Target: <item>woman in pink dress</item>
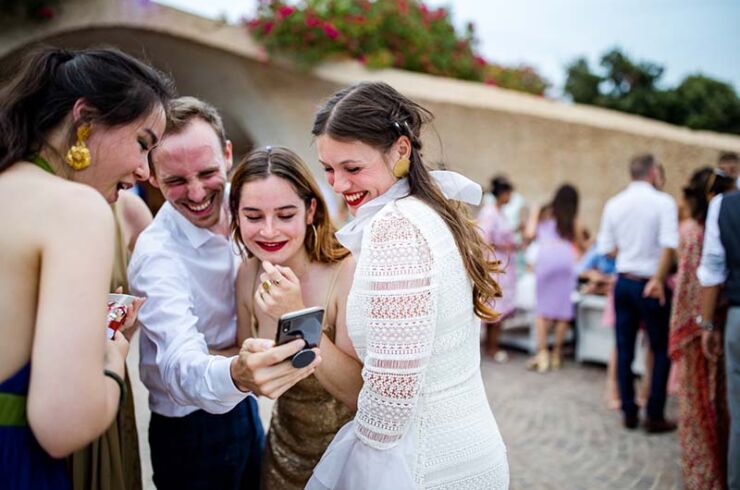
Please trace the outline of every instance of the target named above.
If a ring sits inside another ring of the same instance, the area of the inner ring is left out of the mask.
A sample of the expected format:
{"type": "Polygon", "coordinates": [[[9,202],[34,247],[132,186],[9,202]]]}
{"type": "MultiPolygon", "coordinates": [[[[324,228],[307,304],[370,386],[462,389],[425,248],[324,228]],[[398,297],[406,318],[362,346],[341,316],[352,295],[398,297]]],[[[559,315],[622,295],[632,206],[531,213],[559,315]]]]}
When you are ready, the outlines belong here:
{"type": "Polygon", "coordinates": [[[491,188],[495,201],[481,209],[478,217],[478,221],[484,240],[493,247],[496,260],[500,261],[500,268],[502,273],[497,274],[496,280],[502,290],[502,296],[489,305],[500,315],[495,322],[484,322],[486,329],[485,354],[498,362],[505,362],[507,358],[506,351],[499,351],[499,338],[501,327],[501,322],[514,313],[515,309],[516,277],[516,245],[515,233],[502,211],[502,207],[510,201],[514,188],[510,181],[504,176],[495,176],[491,182],[491,188]]]}

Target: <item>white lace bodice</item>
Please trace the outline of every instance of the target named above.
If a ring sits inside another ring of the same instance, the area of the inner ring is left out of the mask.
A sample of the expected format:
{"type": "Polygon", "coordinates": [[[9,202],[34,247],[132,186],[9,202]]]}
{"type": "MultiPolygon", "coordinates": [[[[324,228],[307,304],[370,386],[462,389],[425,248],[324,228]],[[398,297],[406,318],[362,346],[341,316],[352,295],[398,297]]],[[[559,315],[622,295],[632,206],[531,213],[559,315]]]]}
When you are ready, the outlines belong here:
{"type": "Polygon", "coordinates": [[[505,448],[489,406],[481,379],[479,344],[480,321],[474,314],[472,303],[472,286],[451,233],[440,217],[429,207],[414,197],[388,203],[375,217],[363,232],[362,248],[348,301],[347,324],[355,349],[364,363],[363,374],[364,384],[358,400],[358,410],[355,420],[355,433],[363,443],[378,450],[393,448],[411,431],[414,442],[412,470],[416,488],[455,489],[503,489],[508,487],[508,467],[505,448]]]}

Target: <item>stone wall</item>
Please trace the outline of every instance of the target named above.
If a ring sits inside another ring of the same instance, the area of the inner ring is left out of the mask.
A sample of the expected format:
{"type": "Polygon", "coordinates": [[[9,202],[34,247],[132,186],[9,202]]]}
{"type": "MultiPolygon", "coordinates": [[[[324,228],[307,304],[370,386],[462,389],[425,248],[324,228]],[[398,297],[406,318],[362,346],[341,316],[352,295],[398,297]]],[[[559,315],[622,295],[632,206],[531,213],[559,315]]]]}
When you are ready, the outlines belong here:
{"type": "Polygon", "coordinates": [[[740,137],[693,131],[637,117],[591,107],[572,105],[474,83],[394,70],[368,71],[356,62],[326,64],[306,73],[281,60],[264,61],[265,57],[243,28],[205,19],[156,4],[115,0],[70,0],[54,21],[30,24],[7,19],[0,22],[0,70],[5,71],[23,50],[37,42],[73,47],[112,44],[146,59],[174,76],[180,93],[199,96],[214,103],[222,112],[238,155],[254,145],[287,145],[303,156],[322,178],[309,132],[315,108],[328,96],[342,86],[361,80],[384,80],[431,109],[436,117],[433,127],[424,136],[428,163],[443,162],[448,168],[462,172],[486,186],[491,175],[504,171],[531,203],[546,203],[560,183],[570,182],[581,190],[581,217],[586,226],[595,231],[604,202],[628,183],[628,160],[639,152],[653,152],[667,168],[667,191],[676,196],[694,167],[714,164],[720,150],[740,151],[740,137]]]}

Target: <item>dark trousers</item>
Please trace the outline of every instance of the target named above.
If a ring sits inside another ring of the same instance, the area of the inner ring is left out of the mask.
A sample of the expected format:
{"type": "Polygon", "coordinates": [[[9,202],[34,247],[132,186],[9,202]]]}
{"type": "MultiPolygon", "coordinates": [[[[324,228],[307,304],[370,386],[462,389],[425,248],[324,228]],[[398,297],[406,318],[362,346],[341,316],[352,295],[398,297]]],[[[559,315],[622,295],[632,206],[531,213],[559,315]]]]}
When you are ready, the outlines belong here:
{"type": "Polygon", "coordinates": [[[654,359],[650,393],[647,409],[648,418],[658,420],[663,418],[666,399],[666,389],[670,365],[667,350],[668,346],[671,294],[667,288],[665,305],[660,306],[658,299],[642,297],[647,280],[637,280],[620,275],[615,286],[614,296],[616,317],[617,369],[620,395],[623,413],[627,416],[637,416],[638,408],[634,399],[634,375],[631,368],[634,358],[635,346],[637,333],[641,324],[645,325],[654,359]]]}
{"type": "Polygon", "coordinates": [[[252,397],[248,397],[229,412],[224,414],[211,414],[201,410],[183,417],[166,417],[152,412],[149,430],[149,438],[154,482],[158,490],[217,489],[258,489],[264,443],[264,433],[259,416],[256,400],[252,397]]]}

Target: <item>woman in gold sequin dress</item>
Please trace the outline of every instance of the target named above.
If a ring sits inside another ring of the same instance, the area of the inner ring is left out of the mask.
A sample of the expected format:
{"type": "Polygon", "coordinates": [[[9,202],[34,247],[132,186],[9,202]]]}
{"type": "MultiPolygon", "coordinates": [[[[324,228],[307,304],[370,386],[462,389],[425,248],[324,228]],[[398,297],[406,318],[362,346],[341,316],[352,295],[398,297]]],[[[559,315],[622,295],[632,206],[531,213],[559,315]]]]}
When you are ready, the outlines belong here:
{"type": "Polygon", "coordinates": [[[354,262],[334,236],[335,230],[318,187],[309,170],[296,154],[284,148],[268,148],[252,151],[240,164],[233,175],[230,199],[233,235],[245,259],[237,276],[237,308],[239,345],[248,337],[275,338],[277,320],[282,314],[309,306],[323,306],[325,310],[320,354],[322,361],[313,374],[282,394],[274,405],[262,473],[262,489],[303,489],[320,458],[338,430],[353,417],[357,398],[362,383],[360,363],[343,353],[338,346],[346,348],[351,345],[345,327],[345,305],[354,270],[354,262]]]}

